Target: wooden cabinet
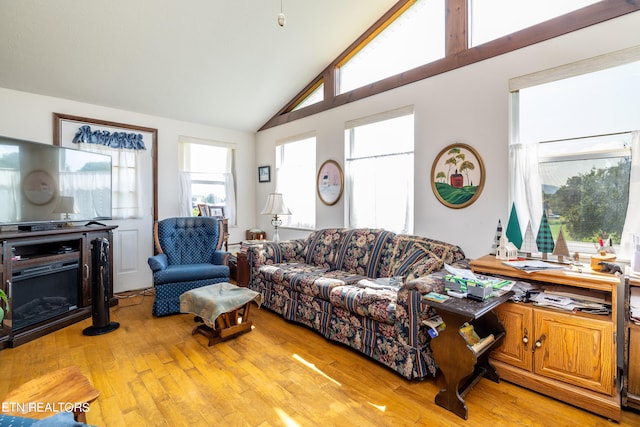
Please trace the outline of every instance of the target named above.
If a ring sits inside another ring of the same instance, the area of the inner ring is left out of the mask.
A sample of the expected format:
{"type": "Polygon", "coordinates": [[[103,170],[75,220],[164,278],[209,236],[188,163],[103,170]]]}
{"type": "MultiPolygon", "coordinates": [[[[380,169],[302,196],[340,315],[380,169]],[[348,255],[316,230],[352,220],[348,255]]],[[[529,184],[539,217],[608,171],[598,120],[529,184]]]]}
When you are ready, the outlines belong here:
{"type": "Polygon", "coordinates": [[[613,394],[615,372],[611,371],[614,366],[610,350],[614,348],[612,322],[584,318],[569,314],[559,313],[548,309],[534,308],[530,305],[507,303],[495,310],[508,332],[504,344],[492,354],[492,358],[538,375],[579,386],[591,390],[609,395],[613,394]]]}
{"type": "Polygon", "coordinates": [[[525,273],[504,265],[492,255],[472,261],[473,271],[514,278],[544,286],[562,285],[599,291],[611,299],[612,308],[610,316],[567,312],[525,303],[508,302],[496,308],[495,312],[506,330],[506,336],[501,346],[492,353],[491,359],[501,378],[612,419],[620,420],[621,404],[616,355],[617,344],[616,339],[617,290],[620,280],[611,275],[565,271],[552,271],[525,273]]]}
{"type": "MultiPolygon", "coordinates": [[[[94,273],[92,269],[92,240],[105,237],[109,242],[109,259],[112,259],[112,231],[114,226],[97,228],[80,226],[59,228],[48,230],[24,232],[20,231],[0,233],[0,241],[2,245],[2,262],[0,266],[1,285],[9,297],[10,310],[0,330],[0,349],[10,346],[17,346],[91,316],[92,310],[91,284],[94,273]]],[[[111,305],[117,304],[111,285],[109,299],[111,305]]],[[[109,277],[113,277],[113,266],[109,263],[109,277]]]]}

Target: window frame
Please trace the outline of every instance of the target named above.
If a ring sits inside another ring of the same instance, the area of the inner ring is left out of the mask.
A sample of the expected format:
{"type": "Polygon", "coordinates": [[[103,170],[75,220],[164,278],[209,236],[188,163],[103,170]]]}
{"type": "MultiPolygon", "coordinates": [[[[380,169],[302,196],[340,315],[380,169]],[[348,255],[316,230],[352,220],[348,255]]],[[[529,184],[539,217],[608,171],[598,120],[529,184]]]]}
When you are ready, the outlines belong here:
{"type": "Polygon", "coordinates": [[[374,159],[391,158],[397,159],[403,156],[409,155],[412,168],[412,172],[409,181],[411,188],[407,195],[407,204],[405,214],[405,222],[406,230],[392,230],[392,227],[383,224],[367,225],[367,227],[379,227],[406,234],[412,234],[415,226],[415,137],[414,133],[415,127],[415,113],[413,105],[350,121],[345,124],[345,212],[345,223],[348,228],[363,227],[352,222],[354,201],[353,174],[352,170],[355,162],[374,159]],[[354,154],[355,148],[355,130],[359,127],[380,123],[405,117],[411,116],[413,125],[411,132],[413,136],[412,149],[408,151],[403,149],[385,153],[354,154]]]}
{"type": "Polygon", "coordinates": [[[317,138],[314,132],[296,136],[278,141],[275,148],[275,187],[277,193],[282,193],[285,202],[292,212],[292,215],[281,216],[282,224],[280,228],[307,230],[314,230],[317,222],[316,217],[316,193],[315,189],[316,183],[315,179],[316,161],[316,152],[317,138]],[[313,200],[313,208],[309,209],[312,215],[309,219],[313,224],[306,224],[298,220],[294,224],[293,220],[296,219],[296,209],[292,207],[290,200],[292,197],[282,189],[283,176],[282,163],[285,162],[286,151],[285,147],[289,144],[301,143],[313,139],[313,157],[310,163],[314,166],[309,169],[313,172],[309,175],[310,182],[309,183],[308,197],[313,200]]]}
{"type": "Polygon", "coordinates": [[[632,4],[623,0],[605,0],[543,22],[474,47],[469,47],[467,34],[469,34],[468,0],[445,0],[447,13],[445,25],[445,57],[441,59],[342,94],[338,94],[337,85],[340,64],[374,37],[401,13],[413,4],[416,0],[399,0],[394,6],[367,30],[331,63],[308,85],[261,127],[258,131],[267,129],[331,109],[440,74],[566,34],[640,10],[640,3],[632,4]],[[320,78],[324,83],[324,97],[322,101],[298,109],[294,109],[310,94],[310,88],[317,83],[320,78]]]}

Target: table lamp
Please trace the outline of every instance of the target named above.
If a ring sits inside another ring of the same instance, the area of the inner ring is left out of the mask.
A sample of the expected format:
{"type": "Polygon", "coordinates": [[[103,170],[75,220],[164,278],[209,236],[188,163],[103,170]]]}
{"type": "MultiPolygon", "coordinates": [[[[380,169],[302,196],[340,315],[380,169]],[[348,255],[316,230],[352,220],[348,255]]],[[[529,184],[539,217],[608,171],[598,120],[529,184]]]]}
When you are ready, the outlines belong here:
{"type": "Polygon", "coordinates": [[[278,215],[291,215],[290,211],[285,204],[283,200],[283,195],[280,193],[269,193],[266,204],[261,213],[267,215],[274,215],[273,220],[272,218],[271,223],[274,227],[273,241],[276,242],[280,241],[278,230],[278,228],[282,223],[281,219],[279,219],[278,215]]]}
{"type": "Polygon", "coordinates": [[[54,213],[64,214],[64,220],[70,220],[70,214],[74,214],[79,213],[75,205],[74,197],[70,196],[61,196],[57,205],[53,212],[54,213]]]}

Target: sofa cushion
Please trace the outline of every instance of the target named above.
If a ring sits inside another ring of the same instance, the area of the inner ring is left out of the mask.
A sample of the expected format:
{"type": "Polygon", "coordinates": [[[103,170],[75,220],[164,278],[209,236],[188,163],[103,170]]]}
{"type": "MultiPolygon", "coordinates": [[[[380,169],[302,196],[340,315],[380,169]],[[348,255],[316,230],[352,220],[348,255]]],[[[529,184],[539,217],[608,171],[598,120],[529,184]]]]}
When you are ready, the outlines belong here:
{"type": "Polygon", "coordinates": [[[280,263],[278,264],[263,265],[259,269],[259,273],[264,279],[272,282],[289,286],[292,278],[293,277],[299,274],[306,273],[316,273],[315,277],[322,277],[324,273],[328,270],[328,268],[315,266],[303,263],[280,263]]]}
{"type": "Polygon", "coordinates": [[[336,255],[338,246],[344,237],[345,229],[339,228],[331,228],[317,231],[311,233],[307,240],[306,258],[305,259],[307,264],[328,268],[335,268],[336,255]]]}
{"type": "Polygon", "coordinates": [[[182,265],[169,265],[166,269],[156,272],[153,277],[154,281],[154,285],[158,285],[177,282],[201,280],[213,278],[229,278],[229,267],[225,265],[203,264],[184,264],[182,265]]]}
{"type": "Polygon", "coordinates": [[[389,324],[393,324],[395,320],[397,296],[397,292],[390,289],[370,288],[350,285],[331,288],[330,297],[330,301],[332,305],[342,308],[364,317],[389,324]]]}
{"type": "Polygon", "coordinates": [[[335,269],[344,271],[373,278],[378,277],[380,261],[386,253],[384,249],[389,242],[393,239],[395,233],[381,229],[373,229],[365,228],[348,230],[344,232],[344,237],[339,247],[334,265],[335,269]]]}

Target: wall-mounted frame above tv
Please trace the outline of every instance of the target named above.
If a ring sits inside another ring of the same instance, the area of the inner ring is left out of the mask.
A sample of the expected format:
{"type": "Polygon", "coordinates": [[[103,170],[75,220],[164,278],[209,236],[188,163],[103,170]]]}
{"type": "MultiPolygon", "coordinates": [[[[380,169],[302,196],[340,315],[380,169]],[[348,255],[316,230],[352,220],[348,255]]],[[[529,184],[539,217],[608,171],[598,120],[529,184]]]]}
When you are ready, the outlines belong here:
{"type": "Polygon", "coordinates": [[[54,223],[82,222],[111,219],[112,191],[111,156],[0,136],[0,225],[14,225],[49,222],[54,223]]]}

